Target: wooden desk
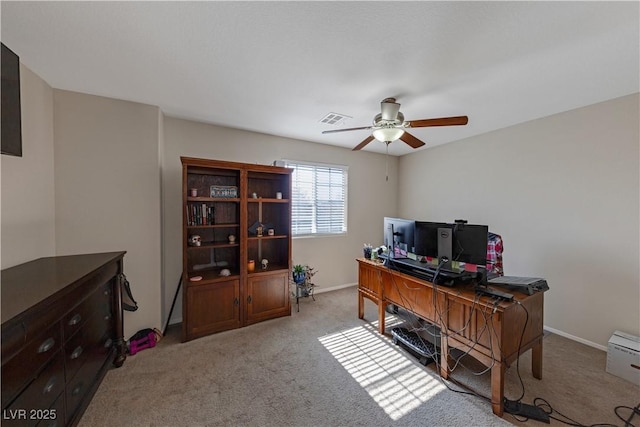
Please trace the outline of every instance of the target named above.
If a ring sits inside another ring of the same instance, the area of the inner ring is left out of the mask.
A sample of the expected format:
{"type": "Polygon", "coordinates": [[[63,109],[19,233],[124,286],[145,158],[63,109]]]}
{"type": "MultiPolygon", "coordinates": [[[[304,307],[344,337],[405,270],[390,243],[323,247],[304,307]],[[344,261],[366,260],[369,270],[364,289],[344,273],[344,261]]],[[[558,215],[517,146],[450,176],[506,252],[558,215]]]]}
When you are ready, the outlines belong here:
{"type": "Polygon", "coordinates": [[[364,297],[371,300],[378,305],[379,333],[385,334],[385,307],[389,304],[394,304],[441,328],[441,350],[440,373],[443,378],[448,379],[450,363],[449,346],[464,351],[491,369],[491,401],[494,414],[503,416],[504,378],[505,370],[525,351],[532,349],[532,371],[535,378],[542,379],[543,327],[543,311],[544,293],[540,292],[530,296],[518,293],[513,294],[516,302],[501,302],[496,304],[492,298],[476,296],[472,285],[463,285],[452,287],[438,286],[420,279],[388,268],[377,262],[360,258],[358,280],[358,316],[364,318],[364,297]]]}

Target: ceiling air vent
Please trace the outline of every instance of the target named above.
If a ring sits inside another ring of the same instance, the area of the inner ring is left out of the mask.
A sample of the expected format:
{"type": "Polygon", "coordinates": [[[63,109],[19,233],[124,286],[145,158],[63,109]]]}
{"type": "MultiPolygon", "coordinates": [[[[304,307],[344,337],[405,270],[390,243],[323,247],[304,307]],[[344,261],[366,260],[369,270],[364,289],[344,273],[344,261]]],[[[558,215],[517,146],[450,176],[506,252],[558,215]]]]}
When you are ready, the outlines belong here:
{"type": "Polygon", "coordinates": [[[344,124],[348,119],[352,118],[352,117],[337,113],[330,113],[320,120],[320,123],[322,123],[330,125],[334,125],[336,126],[344,124]]]}

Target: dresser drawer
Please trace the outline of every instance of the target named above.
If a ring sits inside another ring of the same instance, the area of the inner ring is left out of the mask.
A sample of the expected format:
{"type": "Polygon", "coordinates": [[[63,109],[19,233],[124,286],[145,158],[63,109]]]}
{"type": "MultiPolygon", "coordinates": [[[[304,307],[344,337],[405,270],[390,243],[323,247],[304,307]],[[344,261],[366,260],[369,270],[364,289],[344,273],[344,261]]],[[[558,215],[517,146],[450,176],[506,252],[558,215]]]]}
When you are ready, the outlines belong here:
{"type": "Polygon", "coordinates": [[[50,408],[49,412],[45,412],[38,423],[35,425],[38,427],[61,427],[66,425],[65,410],[65,393],[61,393],[54,403],[50,408]]]}
{"type": "Polygon", "coordinates": [[[2,407],[5,408],[18,394],[26,385],[36,378],[44,366],[50,360],[57,350],[61,348],[61,335],[59,323],[56,323],[43,333],[28,343],[25,348],[8,361],[3,360],[2,371],[2,407]]]}
{"type": "Polygon", "coordinates": [[[73,336],[95,312],[110,314],[112,306],[112,283],[108,282],[100,287],[92,294],[72,310],[64,317],[63,322],[64,339],[67,340],[73,336]]]}
{"type": "Polygon", "coordinates": [[[55,406],[56,399],[61,396],[65,386],[64,363],[63,357],[61,351],[57,351],[56,355],[52,358],[44,369],[38,376],[14,401],[10,406],[3,411],[3,418],[2,425],[23,425],[34,426],[43,420],[47,420],[56,419],[56,411],[51,412],[49,409],[55,406]]]}
{"type": "Polygon", "coordinates": [[[17,322],[15,323],[2,325],[2,350],[1,359],[2,361],[9,360],[17,353],[21,351],[26,343],[27,337],[27,333],[26,328],[23,322],[17,322]]]}
{"type": "Polygon", "coordinates": [[[58,427],[65,426],[65,393],[62,391],[50,407],[43,409],[27,409],[23,408],[15,409],[8,409],[3,413],[2,426],[21,427],[58,427]]]}
{"type": "MultiPolygon", "coordinates": [[[[70,382],[66,384],[66,412],[67,420],[71,420],[76,416],[76,412],[85,398],[93,393],[92,387],[97,386],[98,381],[104,372],[105,365],[112,359],[110,356],[115,353],[115,349],[111,346],[102,345],[94,348],[88,355],[87,359],[70,382]]],[[[108,337],[103,344],[111,341],[108,337]]]]}
{"type": "Polygon", "coordinates": [[[66,375],[67,379],[72,378],[89,357],[96,354],[105,354],[105,344],[108,340],[108,345],[111,345],[114,334],[112,318],[110,314],[106,314],[99,312],[95,312],[83,326],[64,346],[66,370],[66,375]]]}
{"type": "Polygon", "coordinates": [[[67,341],[64,346],[64,351],[66,371],[66,378],[68,379],[72,378],[84,362],[90,343],[87,330],[83,328],[67,341]]]}

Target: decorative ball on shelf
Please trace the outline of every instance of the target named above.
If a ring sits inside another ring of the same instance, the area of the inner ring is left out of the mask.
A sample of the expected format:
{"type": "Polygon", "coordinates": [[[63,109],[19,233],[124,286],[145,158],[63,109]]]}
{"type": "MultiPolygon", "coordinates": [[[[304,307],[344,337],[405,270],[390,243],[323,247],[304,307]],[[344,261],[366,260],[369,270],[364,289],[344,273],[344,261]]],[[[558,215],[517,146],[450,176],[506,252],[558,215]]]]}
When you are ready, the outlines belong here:
{"type": "Polygon", "coordinates": [[[230,276],[230,274],[231,274],[229,269],[222,269],[219,274],[221,276],[230,276]]]}
{"type": "Polygon", "coordinates": [[[231,233],[228,237],[229,244],[230,243],[234,243],[236,240],[236,236],[232,234],[231,233]]]}
{"type": "Polygon", "coordinates": [[[261,261],[262,269],[267,269],[268,267],[268,262],[270,262],[266,259],[262,259],[261,261]]]}

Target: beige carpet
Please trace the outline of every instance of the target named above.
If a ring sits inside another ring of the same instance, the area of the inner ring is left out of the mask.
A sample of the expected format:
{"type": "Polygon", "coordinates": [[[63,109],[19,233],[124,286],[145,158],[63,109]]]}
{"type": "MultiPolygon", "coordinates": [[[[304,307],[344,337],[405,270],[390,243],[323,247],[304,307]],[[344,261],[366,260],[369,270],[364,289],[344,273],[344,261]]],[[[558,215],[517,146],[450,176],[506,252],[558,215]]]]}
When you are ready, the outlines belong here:
{"type": "MultiPolygon", "coordinates": [[[[358,319],[356,287],[316,295],[316,301],[302,299],[299,314],[294,303],[292,316],[218,334],[181,344],[179,325],[171,327],[168,334],[156,347],[128,357],[123,367],[109,371],[80,422],[80,426],[144,425],[157,426],[458,426],[544,425],[535,421],[521,423],[509,414],[501,418],[493,416],[489,402],[483,398],[452,392],[448,388],[460,388],[439,379],[433,364],[424,367],[405,351],[393,344],[389,337],[377,334],[376,307],[366,300],[365,321],[358,319]]],[[[522,357],[519,371],[524,383],[525,401],[530,404],[535,397],[543,397],[558,411],[585,425],[596,423],[624,424],[613,412],[617,405],[635,406],[640,400],[640,388],[604,372],[606,353],[554,335],[545,337],[543,381],[531,377],[530,351],[522,357]]],[[[453,375],[486,397],[490,394],[489,375],[474,376],[482,367],[467,357],[453,375]]],[[[516,398],[523,392],[514,365],[508,369],[505,391],[507,397],[516,398]]],[[[407,318],[387,314],[388,329],[407,318]]],[[[640,426],[640,416],[632,421],[640,426]]],[[[562,425],[553,419],[551,425],[562,425]]]]}

